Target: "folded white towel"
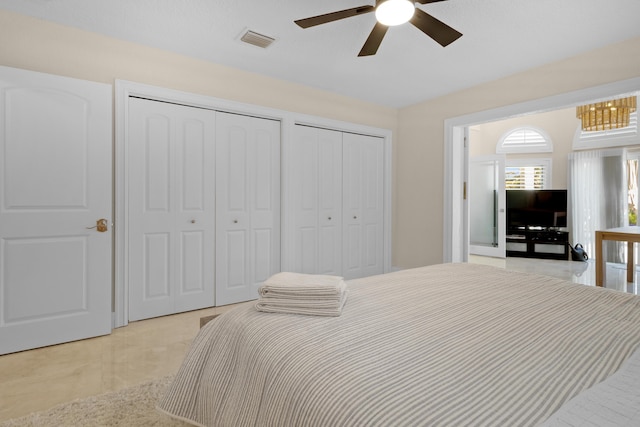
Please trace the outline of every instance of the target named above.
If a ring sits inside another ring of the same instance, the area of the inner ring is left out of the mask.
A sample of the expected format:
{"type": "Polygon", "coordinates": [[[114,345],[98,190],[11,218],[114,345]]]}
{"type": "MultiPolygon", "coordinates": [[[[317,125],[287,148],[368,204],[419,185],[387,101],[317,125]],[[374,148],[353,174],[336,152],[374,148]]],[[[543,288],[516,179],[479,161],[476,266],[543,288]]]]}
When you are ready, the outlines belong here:
{"type": "Polygon", "coordinates": [[[317,275],[285,272],[275,274],[265,281],[258,291],[261,296],[266,298],[270,297],[305,298],[326,297],[335,300],[339,300],[346,289],[346,285],[342,277],[327,275],[317,275]]]}
{"type": "Polygon", "coordinates": [[[303,300],[293,300],[286,298],[259,298],[255,304],[256,309],[262,312],[275,313],[296,314],[318,316],[328,316],[335,317],[340,316],[347,299],[348,291],[346,290],[341,294],[338,303],[324,300],[315,300],[311,299],[303,300]]]}
{"type": "Polygon", "coordinates": [[[286,313],[325,316],[339,316],[346,301],[347,295],[346,284],[341,276],[318,275],[284,272],[275,274],[265,281],[258,290],[260,297],[255,306],[258,311],[277,313],[286,313]]]}

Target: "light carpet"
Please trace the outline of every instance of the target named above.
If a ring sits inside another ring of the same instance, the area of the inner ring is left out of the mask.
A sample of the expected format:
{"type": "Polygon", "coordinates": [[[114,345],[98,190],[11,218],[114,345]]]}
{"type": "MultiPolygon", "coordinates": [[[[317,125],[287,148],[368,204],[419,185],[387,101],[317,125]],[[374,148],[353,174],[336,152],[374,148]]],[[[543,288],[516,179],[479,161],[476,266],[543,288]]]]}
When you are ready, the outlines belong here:
{"type": "Polygon", "coordinates": [[[66,427],[104,426],[177,427],[189,426],[189,424],[173,419],[155,409],[156,404],[165,391],[173,376],[169,376],[114,392],[111,392],[88,398],[80,399],[67,403],[58,405],[48,410],[34,413],[0,423],[0,427],[49,427],[53,426],[66,427]]]}

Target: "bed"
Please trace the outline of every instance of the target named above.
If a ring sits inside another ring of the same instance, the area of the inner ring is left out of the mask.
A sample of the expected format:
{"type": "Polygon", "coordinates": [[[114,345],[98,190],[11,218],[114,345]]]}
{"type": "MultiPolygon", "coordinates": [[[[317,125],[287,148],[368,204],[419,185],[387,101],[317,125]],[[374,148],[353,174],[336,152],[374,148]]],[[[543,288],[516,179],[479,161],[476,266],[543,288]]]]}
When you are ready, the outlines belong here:
{"type": "MultiPolygon", "coordinates": [[[[578,416],[589,422],[591,415],[583,411],[584,395],[606,407],[604,384],[620,390],[615,380],[640,389],[640,357],[634,353],[640,342],[640,297],[606,289],[590,287],[540,275],[513,272],[489,266],[466,264],[442,264],[349,281],[347,302],[340,317],[322,317],[258,312],[252,303],[246,303],[222,315],[202,328],[158,409],[178,419],[205,426],[477,426],[574,425],[578,416]]],[[[620,408],[614,409],[620,426],[629,420],[639,421],[638,406],[624,414],[620,408]]]]}

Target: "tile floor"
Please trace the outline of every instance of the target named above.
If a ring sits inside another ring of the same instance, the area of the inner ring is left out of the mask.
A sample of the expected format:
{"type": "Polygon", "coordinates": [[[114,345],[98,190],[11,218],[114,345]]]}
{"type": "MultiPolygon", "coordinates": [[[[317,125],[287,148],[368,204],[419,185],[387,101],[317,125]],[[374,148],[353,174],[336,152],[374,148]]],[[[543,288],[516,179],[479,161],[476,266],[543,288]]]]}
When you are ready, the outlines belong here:
{"type": "Polygon", "coordinates": [[[111,335],[6,355],[0,357],[0,421],[18,417],[36,411],[44,410],[56,405],[76,399],[113,391],[175,373],[199,327],[201,317],[222,313],[235,306],[225,306],[134,322],[125,327],[113,330],[111,335]]]}
{"type": "MultiPolygon", "coordinates": [[[[504,259],[470,255],[469,262],[474,263],[487,264],[516,271],[535,273],[556,277],[582,284],[591,286],[595,286],[595,262],[592,260],[585,262],[550,260],[537,259],[514,257],[508,257],[504,259]]],[[[638,265],[636,268],[636,272],[633,283],[627,283],[626,278],[626,264],[607,263],[605,287],[639,295],[639,282],[638,265]]]]}
{"type": "MultiPolygon", "coordinates": [[[[199,318],[221,313],[235,306],[225,306],[135,322],[126,327],[114,330],[111,335],[2,356],[0,356],[0,421],[21,416],[34,411],[44,410],[56,405],[76,399],[115,390],[175,373],[178,368],[191,341],[199,329],[199,318]]],[[[591,286],[595,285],[595,265],[591,260],[587,263],[519,258],[500,259],[471,256],[470,262],[488,264],[512,270],[545,274],[591,286]]],[[[633,283],[626,283],[625,265],[611,265],[607,267],[607,287],[638,294],[638,279],[633,283]]]]}

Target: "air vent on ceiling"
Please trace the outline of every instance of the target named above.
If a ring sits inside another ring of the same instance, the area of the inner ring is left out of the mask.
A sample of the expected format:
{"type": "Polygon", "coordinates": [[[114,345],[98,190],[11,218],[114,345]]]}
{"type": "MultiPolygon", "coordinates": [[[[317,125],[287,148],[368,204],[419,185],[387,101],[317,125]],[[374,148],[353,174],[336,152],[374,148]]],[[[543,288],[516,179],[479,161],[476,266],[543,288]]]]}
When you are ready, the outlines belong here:
{"type": "Polygon", "coordinates": [[[262,48],[266,48],[272,44],[275,40],[274,38],[261,34],[255,32],[248,29],[241,37],[241,41],[262,48]]]}

